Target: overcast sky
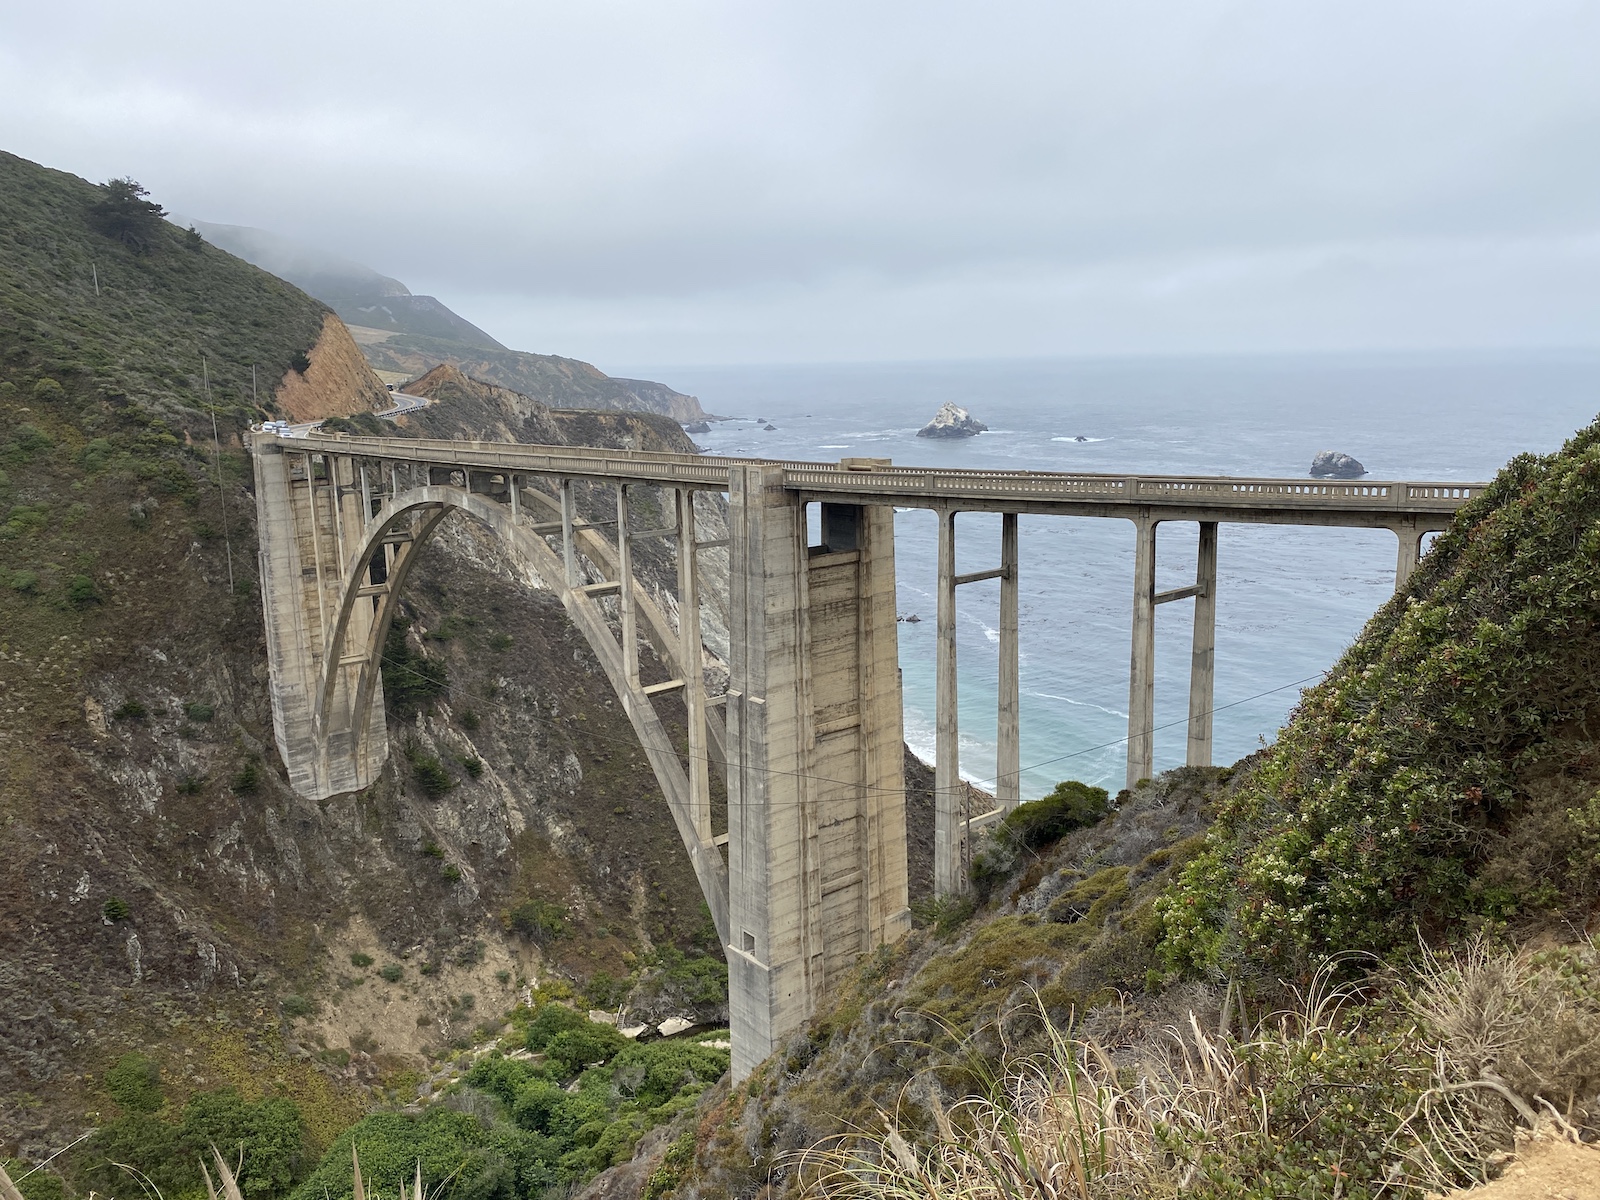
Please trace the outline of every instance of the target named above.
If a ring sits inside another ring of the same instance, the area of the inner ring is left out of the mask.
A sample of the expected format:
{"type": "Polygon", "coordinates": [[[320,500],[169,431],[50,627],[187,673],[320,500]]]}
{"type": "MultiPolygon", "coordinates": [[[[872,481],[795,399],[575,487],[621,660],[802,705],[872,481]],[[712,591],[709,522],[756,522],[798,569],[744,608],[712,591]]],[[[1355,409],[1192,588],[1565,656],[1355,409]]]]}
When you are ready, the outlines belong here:
{"type": "Polygon", "coordinates": [[[580,356],[601,364],[880,360],[1100,353],[1600,345],[1600,3],[1590,0],[967,1],[674,3],[667,0],[196,3],[15,3],[0,5],[0,144],[15,153],[98,180],[131,174],[170,209],[207,220],[263,227],[353,257],[440,299],[511,346],[580,356]]]}

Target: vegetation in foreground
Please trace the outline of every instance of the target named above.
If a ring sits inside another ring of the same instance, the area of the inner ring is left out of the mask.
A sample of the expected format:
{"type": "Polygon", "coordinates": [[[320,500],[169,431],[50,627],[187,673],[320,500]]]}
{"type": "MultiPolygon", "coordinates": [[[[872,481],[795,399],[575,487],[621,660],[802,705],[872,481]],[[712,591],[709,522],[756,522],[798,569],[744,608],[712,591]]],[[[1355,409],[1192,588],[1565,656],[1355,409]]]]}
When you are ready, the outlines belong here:
{"type": "Polygon", "coordinates": [[[1187,1028],[1101,1027],[1091,1034],[1040,1019],[1048,1046],[1034,1055],[1008,1057],[989,1090],[946,1107],[930,1101],[934,1132],[926,1140],[892,1120],[871,1135],[847,1136],[802,1158],[806,1192],[833,1200],[1053,1197],[1138,1198],[1167,1195],[1264,1200],[1287,1196],[1415,1196],[1480,1183],[1511,1144],[1513,1127],[1552,1126],[1575,1141],[1600,1115],[1600,953],[1592,944],[1537,953],[1474,948],[1424,964],[1411,985],[1330,986],[1333,967],[1325,968],[1292,1009],[1268,1014],[1250,1029],[1205,1030],[1191,1014],[1187,1028]]]}
{"type": "Polygon", "coordinates": [[[24,1200],[53,1200],[66,1195],[127,1196],[151,1188],[167,1200],[201,1200],[209,1195],[202,1164],[213,1146],[237,1166],[237,1182],[245,1198],[311,1200],[354,1195],[352,1155],[358,1151],[368,1187],[390,1193],[416,1174],[427,1194],[486,1200],[519,1200],[569,1188],[630,1157],[641,1135],[692,1110],[702,1092],[727,1072],[727,1031],[636,1043],[557,1000],[511,1013],[510,1028],[495,1047],[467,1062],[425,1106],[373,1112],[343,1130],[321,1154],[315,1153],[305,1112],[290,1095],[247,1101],[235,1087],[197,1093],[180,1102],[164,1087],[157,1064],[140,1053],[125,1054],[107,1074],[104,1086],[118,1114],[46,1172],[21,1180],[24,1200]]]}

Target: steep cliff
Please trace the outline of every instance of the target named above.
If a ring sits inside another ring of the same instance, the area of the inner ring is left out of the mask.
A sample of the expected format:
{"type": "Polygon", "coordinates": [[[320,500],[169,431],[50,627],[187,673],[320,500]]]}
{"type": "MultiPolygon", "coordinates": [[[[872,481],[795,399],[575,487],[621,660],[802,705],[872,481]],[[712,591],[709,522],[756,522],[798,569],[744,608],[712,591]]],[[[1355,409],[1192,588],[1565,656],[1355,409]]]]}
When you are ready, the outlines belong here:
{"type": "Polygon", "coordinates": [[[334,313],[326,313],[319,336],[307,354],[308,364],[303,372],[290,367],[275,389],[274,398],[279,413],[292,421],[303,422],[334,416],[346,416],[387,408],[392,404],[387,390],[374,375],[343,322],[334,313]]]}

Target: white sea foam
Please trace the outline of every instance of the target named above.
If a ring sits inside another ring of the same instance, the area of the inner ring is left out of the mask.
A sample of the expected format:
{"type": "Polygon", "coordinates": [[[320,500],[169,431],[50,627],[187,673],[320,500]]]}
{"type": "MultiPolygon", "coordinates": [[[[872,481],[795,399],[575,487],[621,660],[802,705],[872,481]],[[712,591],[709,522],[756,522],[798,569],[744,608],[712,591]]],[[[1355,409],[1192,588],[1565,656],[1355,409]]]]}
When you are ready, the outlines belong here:
{"type": "Polygon", "coordinates": [[[1061,695],[1036,691],[1029,691],[1025,694],[1038,698],[1056,700],[1072,706],[1091,708],[1122,720],[1127,720],[1129,716],[1126,712],[1061,695]]]}

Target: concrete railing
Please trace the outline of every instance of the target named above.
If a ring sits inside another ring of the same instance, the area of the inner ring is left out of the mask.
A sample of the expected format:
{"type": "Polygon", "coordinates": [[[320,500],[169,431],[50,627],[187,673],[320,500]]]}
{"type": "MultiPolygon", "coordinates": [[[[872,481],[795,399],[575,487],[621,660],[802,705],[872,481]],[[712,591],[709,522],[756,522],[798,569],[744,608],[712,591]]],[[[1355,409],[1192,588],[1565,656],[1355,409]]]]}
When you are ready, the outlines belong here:
{"type": "Polygon", "coordinates": [[[1284,509],[1417,513],[1450,513],[1484,491],[1484,483],[1356,481],[945,469],[860,464],[864,460],[846,460],[846,464],[528,445],[464,440],[388,439],[312,433],[282,439],[286,448],[495,471],[726,490],[731,468],[758,464],[782,468],[787,489],[814,495],[879,496],[903,504],[938,504],[965,499],[1028,502],[1235,508],[1243,510],[1284,509]]]}

